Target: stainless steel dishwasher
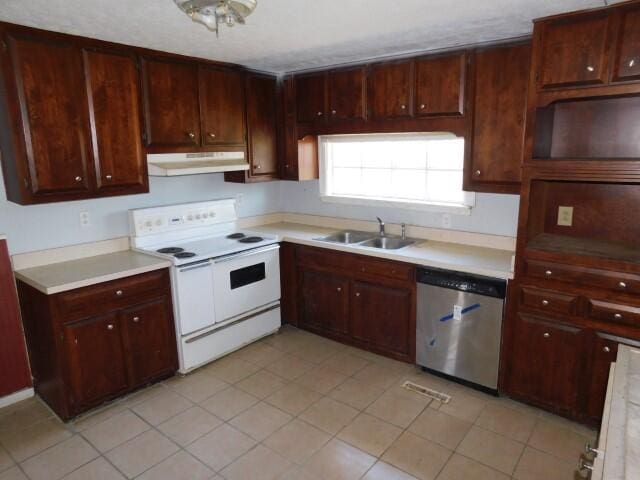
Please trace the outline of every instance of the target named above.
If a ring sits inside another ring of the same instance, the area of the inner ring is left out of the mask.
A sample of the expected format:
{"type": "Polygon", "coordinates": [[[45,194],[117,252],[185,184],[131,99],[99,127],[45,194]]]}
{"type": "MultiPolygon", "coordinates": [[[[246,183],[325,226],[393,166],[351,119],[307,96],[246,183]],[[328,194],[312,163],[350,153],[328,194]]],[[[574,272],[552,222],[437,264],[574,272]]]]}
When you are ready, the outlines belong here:
{"type": "Polygon", "coordinates": [[[430,268],[419,268],[417,272],[417,313],[416,358],[418,365],[432,371],[456,378],[485,390],[496,392],[497,388],[504,300],[506,291],[506,282],[502,280],[430,268]]]}

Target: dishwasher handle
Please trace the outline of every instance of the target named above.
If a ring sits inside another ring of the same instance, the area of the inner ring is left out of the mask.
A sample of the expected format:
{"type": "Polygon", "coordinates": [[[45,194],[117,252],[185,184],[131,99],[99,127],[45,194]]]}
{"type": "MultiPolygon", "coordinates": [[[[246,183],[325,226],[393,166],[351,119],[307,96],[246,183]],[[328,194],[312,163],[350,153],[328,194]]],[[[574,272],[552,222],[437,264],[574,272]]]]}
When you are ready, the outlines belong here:
{"type": "Polygon", "coordinates": [[[497,298],[504,299],[506,295],[506,281],[494,278],[432,268],[427,268],[421,267],[417,269],[417,283],[431,285],[443,288],[497,298]]]}

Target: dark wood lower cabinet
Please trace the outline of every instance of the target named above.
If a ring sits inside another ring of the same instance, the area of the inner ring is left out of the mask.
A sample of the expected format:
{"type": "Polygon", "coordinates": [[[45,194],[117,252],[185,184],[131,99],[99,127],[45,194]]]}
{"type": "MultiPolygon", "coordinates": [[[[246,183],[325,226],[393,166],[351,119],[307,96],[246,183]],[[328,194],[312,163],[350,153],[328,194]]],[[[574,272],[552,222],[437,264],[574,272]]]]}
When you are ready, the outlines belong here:
{"type": "Polygon", "coordinates": [[[174,374],[178,366],[168,270],[161,270],[52,295],[47,295],[22,282],[17,282],[36,392],[65,421],[101,403],[154,381],[174,374]]]}
{"type": "Polygon", "coordinates": [[[415,268],[411,265],[325,249],[283,243],[281,252],[282,266],[282,300],[284,321],[324,336],[406,362],[415,362],[415,268]]]}

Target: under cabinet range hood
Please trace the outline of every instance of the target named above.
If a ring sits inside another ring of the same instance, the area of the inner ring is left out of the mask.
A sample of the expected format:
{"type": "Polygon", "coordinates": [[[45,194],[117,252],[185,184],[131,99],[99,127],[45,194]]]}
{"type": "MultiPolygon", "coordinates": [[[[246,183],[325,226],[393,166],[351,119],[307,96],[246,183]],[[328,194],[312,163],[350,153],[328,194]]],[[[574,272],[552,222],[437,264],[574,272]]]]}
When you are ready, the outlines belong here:
{"type": "Polygon", "coordinates": [[[250,169],[244,151],[239,151],[233,152],[227,151],[225,152],[208,152],[186,153],[158,154],[147,154],[148,172],[150,176],[161,176],[165,177],[187,175],[214,173],[234,171],[242,171],[250,169]]]}

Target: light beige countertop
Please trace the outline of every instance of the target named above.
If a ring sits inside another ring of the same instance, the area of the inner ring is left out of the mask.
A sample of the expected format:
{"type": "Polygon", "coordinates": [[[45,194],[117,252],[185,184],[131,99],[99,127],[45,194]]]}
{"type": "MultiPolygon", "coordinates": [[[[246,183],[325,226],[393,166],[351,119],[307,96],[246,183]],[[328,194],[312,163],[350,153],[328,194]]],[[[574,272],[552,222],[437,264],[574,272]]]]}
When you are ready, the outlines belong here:
{"type": "Polygon", "coordinates": [[[49,295],[113,280],[157,270],[171,266],[170,261],[128,250],[115,252],[33,267],[14,271],[16,278],[49,295]]]}
{"type": "Polygon", "coordinates": [[[445,269],[505,279],[513,279],[512,261],[513,251],[495,249],[429,240],[419,240],[416,244],[394,251],[333,243],[317,240],[318,237],[325,236],[340,230],[293,223],[283,222],[250,227],[252,231],[275,235],[282,241],[377,257],[406,262],[418,265],[445,269]]]}

